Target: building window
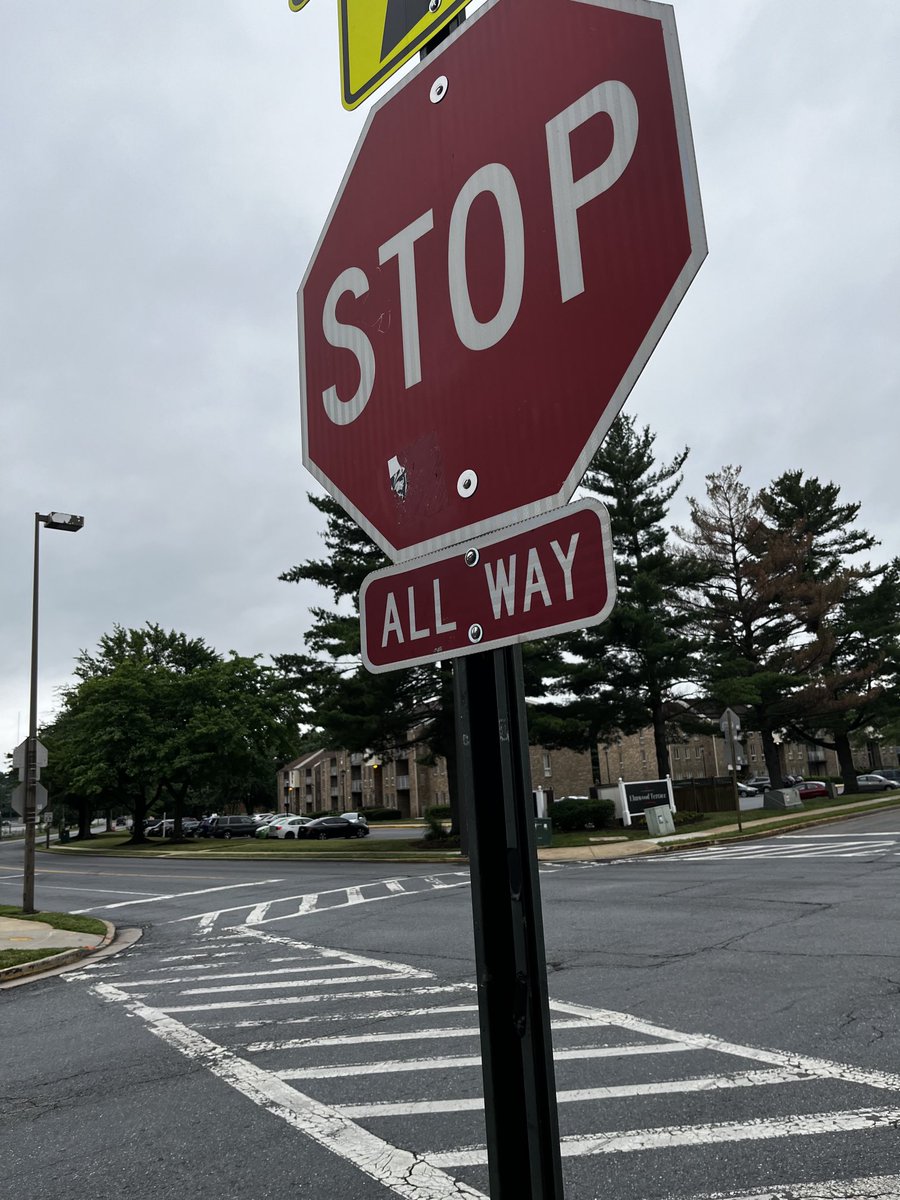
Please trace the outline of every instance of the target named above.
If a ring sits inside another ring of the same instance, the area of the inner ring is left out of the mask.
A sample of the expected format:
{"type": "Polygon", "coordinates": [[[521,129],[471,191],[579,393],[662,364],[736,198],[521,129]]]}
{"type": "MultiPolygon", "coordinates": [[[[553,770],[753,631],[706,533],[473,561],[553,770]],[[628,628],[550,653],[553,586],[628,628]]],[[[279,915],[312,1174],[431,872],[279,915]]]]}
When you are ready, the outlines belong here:
{"type": "Polygon", "coordinates": [[[543,774],[545,778],[550,777],[552,773],[551,762],[551,758],[549,752],[543,752],[542,756],[543,768],[543,774]]]}
{"type": "Polygon", "coordinates": [[[680,746],[677,745],[673,747],[673,758],[678,761],[681,757],[680,746]]]}

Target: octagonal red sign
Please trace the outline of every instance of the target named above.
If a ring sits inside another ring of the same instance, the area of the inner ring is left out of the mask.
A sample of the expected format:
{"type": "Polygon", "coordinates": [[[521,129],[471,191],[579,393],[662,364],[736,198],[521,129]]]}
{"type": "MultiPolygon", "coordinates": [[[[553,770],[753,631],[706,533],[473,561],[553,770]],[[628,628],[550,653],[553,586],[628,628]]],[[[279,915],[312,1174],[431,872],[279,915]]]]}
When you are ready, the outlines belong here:
{"type": "Polygon", "coordinates": [[[404,560],[554,509],[569,499],[707,252],[672,9],[640,0],[492,0],[372,109],[298,293],[304,464],[394,560],[404,560]]]}

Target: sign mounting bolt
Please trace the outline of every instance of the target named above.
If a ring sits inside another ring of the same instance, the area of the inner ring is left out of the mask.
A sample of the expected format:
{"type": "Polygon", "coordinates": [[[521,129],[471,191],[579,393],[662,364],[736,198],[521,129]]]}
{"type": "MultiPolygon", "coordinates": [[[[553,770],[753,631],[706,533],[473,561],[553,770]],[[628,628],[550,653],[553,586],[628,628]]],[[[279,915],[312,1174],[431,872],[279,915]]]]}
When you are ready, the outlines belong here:
{"type": "Polygon", "coordinates": [[[473,623],[468,630],[468,635],[469,641],[475,644],[479,643],[482,639],[483,635],[483,630],[481,624],[473,623]]]}
{"type": "Polygon", "coordinates": [[[466,551],[464,557],[464,561],[467,566],[471,568],[476,566],[480,559],[480,554],[478,549],[473,547],[466,551]]]}
{"type": "Polygon", "coordinates": [[[470,498],[476,491],[478,484],[478,477],[474,470],[469,469],[462,472],[459,477],[457,483],[457,491],[459,496],[463,498],[470,498]]]}
{"type": "Polygon", "coordinates": [[[429,0],[428,8],[429,12],[433,13],[437,12],[441,4],[441,0],[429,0]]]}
{"type": "Polygon", "coordinates": [[[433,104],[439,103],[445,96],[447,92],[449,84],[446,76],[439,76],[432,84],[429,95],[430,99],[433,104]]]}

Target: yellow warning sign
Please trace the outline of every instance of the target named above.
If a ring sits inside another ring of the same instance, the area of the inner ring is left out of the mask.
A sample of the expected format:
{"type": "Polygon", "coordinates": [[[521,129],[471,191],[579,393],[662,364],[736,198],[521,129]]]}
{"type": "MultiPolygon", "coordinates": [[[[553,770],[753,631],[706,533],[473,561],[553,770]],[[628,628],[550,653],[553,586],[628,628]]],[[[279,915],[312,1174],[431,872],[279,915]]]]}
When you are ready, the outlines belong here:
{"type": "Polygon", "coordinates": [[[355,108],[416,53],[463,9],[468,0],[338,0],[340,36],[342,103],[347,110],[355,108]]]}

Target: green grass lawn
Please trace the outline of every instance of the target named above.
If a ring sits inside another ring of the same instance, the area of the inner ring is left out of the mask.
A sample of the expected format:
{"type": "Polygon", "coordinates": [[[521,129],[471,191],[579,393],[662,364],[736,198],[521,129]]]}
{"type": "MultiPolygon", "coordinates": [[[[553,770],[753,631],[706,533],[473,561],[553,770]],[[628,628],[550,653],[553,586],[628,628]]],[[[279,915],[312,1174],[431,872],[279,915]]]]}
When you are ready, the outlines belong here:
{"type": "Polygon", "coordinates": [[[0,949],[0,970],[39,960],[60,953],[61,949],[46,948],[37,950],[0,949]]]}
{"type": "Polygon", "coordinates": [[[107,931],[104,922],[92,917],[53,912],[39,912],[25,915],[20,907],[9,905],[0,905],[0,916],[29,921],[38,921],[60,930],[93,934],[105,935],[107,931]]]}
{"type": "Polygon", "coordinates": [[[422,829],[410,829],[411,836],[407,838],[337,838],[319,841],[259,838],[205,839],[189,838],[176,843],[168,839],[151,838],[145,843],[133,845],[127,833],[98,834],[89,839],[70,841],[61,848],[62,853],[80,849],[115,854],[157,857],[161,855],[233,857],[261,856],[268,857],[306,857],[312,855],[338,854],[342,857],[358,855],[366,857],[395,856],[399,854],[415,854],[419,851],[422,829]]]}

